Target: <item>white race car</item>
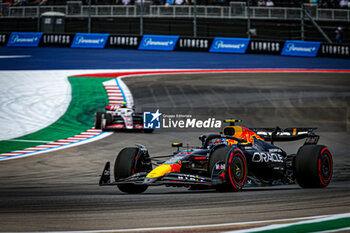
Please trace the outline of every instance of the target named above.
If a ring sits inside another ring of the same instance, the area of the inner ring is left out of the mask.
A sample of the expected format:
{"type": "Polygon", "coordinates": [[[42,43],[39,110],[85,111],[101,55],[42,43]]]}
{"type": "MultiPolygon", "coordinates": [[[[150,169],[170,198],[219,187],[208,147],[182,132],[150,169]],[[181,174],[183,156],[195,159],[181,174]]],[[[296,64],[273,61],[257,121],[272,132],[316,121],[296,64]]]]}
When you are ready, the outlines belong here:
{"type": "Polygon", "coordinates": [[[110,130],[142,130],[146,133],[152,133],[154,129],[144,129],[143,124],[143,113],[135,113],[133,107],[129,106],[124,102],[119,105],[109,105],[105,107],[106,112],[95,112],[95,129],[110,130]]]}

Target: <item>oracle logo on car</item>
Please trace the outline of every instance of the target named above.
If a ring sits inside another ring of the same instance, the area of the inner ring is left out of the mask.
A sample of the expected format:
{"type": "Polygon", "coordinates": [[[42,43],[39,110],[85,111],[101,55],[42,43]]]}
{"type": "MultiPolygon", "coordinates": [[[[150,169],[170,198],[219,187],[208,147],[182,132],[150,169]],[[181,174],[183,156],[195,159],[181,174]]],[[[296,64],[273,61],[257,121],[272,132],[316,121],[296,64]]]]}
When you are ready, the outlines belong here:
{"type": "Polygon", "coordinates": [[[253,154],[252,161],[253,162],[259,162],[259,163],[263,162],[267,163],[268,162],[273,162],[282,163],[284,162],[283,157],[279,154],[275,153],[261,152],[256,152],[253,154]]]}

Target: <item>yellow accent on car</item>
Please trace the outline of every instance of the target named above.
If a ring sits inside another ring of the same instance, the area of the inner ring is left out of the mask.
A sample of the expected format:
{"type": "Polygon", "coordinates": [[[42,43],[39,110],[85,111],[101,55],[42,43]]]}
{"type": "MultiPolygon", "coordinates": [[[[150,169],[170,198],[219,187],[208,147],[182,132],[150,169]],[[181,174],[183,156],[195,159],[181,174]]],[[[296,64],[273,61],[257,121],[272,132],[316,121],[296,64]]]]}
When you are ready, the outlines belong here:
{"type": "Polygon", "coordinates": [[[163,164],[159,166],[152,170],[146,177],[149,178],[156,178],[161,177],[168,173],[171,173],[172,172],[172,168],[171,165],[167,164],[163,164]]]}
{"type": "Polygon", "coordinates": [[[292,135],[296,135],[297,131],[296,127],[295,129],[294,127],[292,135]]]}
{"type": "Polygon", "coordinates": [[[227,119],[223,121],[226,123],[229,122],[242,122],[242,120],[234,119],[227,119]]]}
{"type": "Polygon", "coordinates": [[[239,144],[243,145],[248,145],[250,143],[248,142],[243,142],[239,144]]]}

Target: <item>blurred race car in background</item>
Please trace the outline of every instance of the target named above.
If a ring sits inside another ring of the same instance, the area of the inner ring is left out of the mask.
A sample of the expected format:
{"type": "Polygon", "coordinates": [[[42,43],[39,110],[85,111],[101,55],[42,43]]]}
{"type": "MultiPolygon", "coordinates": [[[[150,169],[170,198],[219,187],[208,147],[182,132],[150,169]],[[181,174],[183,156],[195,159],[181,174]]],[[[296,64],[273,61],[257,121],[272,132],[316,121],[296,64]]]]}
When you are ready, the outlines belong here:
{"type": "Polygon", "coordinates": [[[142,130],[146,133],[152,133],[154,129],[144,129],[143,124],[143,113],[136,113],[133,107],[129,106],[124,102],[122,102],[121,105],[109,105],[105,107],[106,112],[95,112],[95,129],[101,129],[105,131],[108,130],[142,130]]]}
{"type": "Polygon", "coordinates": [[[173,154],[151,157],[146,147],[142,145],[122,149],[116,158],[114,168],[114,183],[110,178],[110,162],[107,161],[98,185],[116,185],[122,192],[131,193],[142,193],[150,186],[162,185],[171,186],[183,186],[192,188],[207,189],[213,188],[219,191],[237,191],[242,189],[245,185],[258,186],[292,184],[296,182],[303,188],[323,188],[329,184],[333,173],[333,162],[331,152],[326,146],[318,145],[319,136],[314,133],[315,128],[290,128],[282,130],[278,127],[274,128],[250,128],[235,125],[236,120],[225,120],[231,124],[224,128],[222,134],[207,134],[199,137],[202,143],[201,147],[182,149],[183,143],[173,143],[172,146],[178,148],[173,154]],[[304,145],[299,148],[296,154],[288,154],[283,150],[273,144],[277,141],[292,141],[306,138],[304,145]]]}

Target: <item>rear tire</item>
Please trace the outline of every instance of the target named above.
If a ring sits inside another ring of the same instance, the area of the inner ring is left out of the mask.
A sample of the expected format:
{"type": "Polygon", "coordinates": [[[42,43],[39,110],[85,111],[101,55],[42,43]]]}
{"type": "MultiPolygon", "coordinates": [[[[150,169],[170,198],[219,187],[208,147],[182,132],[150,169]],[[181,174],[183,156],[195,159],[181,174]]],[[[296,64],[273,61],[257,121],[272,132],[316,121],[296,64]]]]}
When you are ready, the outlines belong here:
{"type": "MultiPolygon", "coordinates": [[[[114,173],[116,181],[121,178],[126,178],[138,172],[146,171],[150,167],[144,167],[143,163],[146,158],[143,152],[142,154],[138,148],[124,148],[118,155],[115,162],[114,173]]],[[[149,187],[145,185],[125,184],[122,185],[117,185],[120,191],[125,192],[131,194],[135,194],[143,192],[149,187]]]]}
{"type": "Polygon", "coordinates": [[[295,165],[294,163],[296,181],[301,187],[306,188],[323,188],[327,186],[330,182],[332,177],[333,169],[333,163],[332,156],[328,148],[322,145],[303,145],[299,150],[295,159],[295,165]]]}
{"type": "Polygon", "coordinates": [[[222,146],[213,151],[210,157],[208,167],[208,171],[212,174],[215,164],[220,161],[225,161],[225,183],[216,186],[217,190],[222,192],[239,191],[244,187],[247,175],[247,163],[244,155],[242,151],[236,148],[232,147],[222,146]]]}

